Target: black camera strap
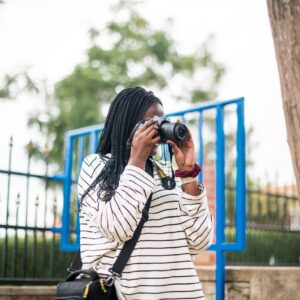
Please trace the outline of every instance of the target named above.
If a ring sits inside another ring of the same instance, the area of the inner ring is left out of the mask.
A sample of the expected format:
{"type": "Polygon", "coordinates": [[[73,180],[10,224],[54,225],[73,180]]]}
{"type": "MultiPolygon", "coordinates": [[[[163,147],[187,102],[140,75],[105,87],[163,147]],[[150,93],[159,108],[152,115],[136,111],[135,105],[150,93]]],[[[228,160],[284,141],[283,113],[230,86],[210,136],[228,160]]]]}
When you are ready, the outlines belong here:
{"type": "Polygon", "coordinates": [[[145,120],[142,120],[138,122],[133,129],[127,141],[126,146],[126,153],[128,158],[129,156],[130,151],[132,144],[133,138],[137,129],[142,125],[140,124],[144,124],[145,122],[145,120]]]}
{"type": "Polygon", "coordinates": [[[169,153],[170,157],[170,163],[172,175],[172,179],[174,180],[175,176],[175,172],[174,172],[172,164],[173,154],[173,148],[168,144],[169,153]]]}
{"type": "MultiPolygon", "coordinates": [[[[106,285],[111,286],[114,282],[116,276],[121,276],[122,273],[135,247],[140,235],[145,222],[148,220],[148,213],[150,206],[152,198],[152,192],[147,200],[144,208],[142,211],[142,217],[131,239],[125,242],[123,247],[115,262],[110,270],[112,274],[106,281],[106,285]]],[[[71,266],[67,271],[73,271],[78,270],[82,268],[82,263],[80,255],[80,251],[78,251],[71,266]]],[[[153,165],[150,159],[148,158],[145,166],[145,170],[150,176],[154,177],[153,165]]]]}
{"type": "Polygon", "coordinates": [[[162,185],[165,189],[170,190],[174,189],[176,187],[175,174],[172,165],[173,150],[171,146],[169,145],[168,145],[170,160],[170,165],[172,177],[168,175],[166,175],[163,169],[153,160],[153,164],[156,169],[156,170],[161,181],[162,185]]]}

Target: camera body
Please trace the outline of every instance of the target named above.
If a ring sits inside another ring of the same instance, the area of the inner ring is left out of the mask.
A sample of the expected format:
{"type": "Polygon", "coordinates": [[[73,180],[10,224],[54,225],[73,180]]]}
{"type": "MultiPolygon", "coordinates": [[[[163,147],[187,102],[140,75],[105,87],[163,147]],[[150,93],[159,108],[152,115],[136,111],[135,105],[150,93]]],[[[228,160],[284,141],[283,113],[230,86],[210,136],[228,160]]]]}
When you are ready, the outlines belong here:
{"type": "Polygon", "coordinates": [[[156,123],[158,127],[158,133],[161,138],[160,144],[161,143],[165,143],[168,141],[166,140],[171,140],[175,142],[180,141],[182,141],[186,139],[188,131],[187,127],[183,124],[179,122],[172,122],[168,119],[164,117],[160,117],[156,116],[153,118],[156,123]]]}
{"type": "MultiPolygon", "coordinates": [[[[176,142],[185,140],[187,137],[188,130],[186,126],[183,124],[179,122],[172,122],[168,119],[164,117],[155,116],[153,119],[156,123],[158,127],[158,135],[161,137],[160,144],[166,144],[168,139],[169,140],[176,142]]],[[[134,134],[139,127],[142,126],[145,121],[139,121],[135,126],[130,135],[130,136],[127,141],[127,151],[130,151],[130,149],[134,134]]]]}

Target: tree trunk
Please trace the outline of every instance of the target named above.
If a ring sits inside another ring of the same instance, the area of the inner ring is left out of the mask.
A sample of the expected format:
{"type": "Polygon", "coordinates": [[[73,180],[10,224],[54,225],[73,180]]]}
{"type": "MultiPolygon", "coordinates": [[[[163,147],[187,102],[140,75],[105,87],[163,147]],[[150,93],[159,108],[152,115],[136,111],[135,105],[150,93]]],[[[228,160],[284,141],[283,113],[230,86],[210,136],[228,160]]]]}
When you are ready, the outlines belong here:
{"type": "Polygon", "coordinates": [[[267,0],[269,15],[273,36],[279,72],[283,102],[287,131],[287,137],[290,150],[297,183],[298,196],[300,199],[300,0],[267,0]]]}

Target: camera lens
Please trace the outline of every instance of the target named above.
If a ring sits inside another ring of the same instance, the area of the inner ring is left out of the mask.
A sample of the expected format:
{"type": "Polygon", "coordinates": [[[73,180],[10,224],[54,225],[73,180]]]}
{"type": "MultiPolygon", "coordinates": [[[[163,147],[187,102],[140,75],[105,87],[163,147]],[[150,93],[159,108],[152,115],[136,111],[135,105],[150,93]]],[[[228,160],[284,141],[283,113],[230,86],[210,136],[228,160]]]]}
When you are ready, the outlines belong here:
{"type": "Polygon", "coordinates": [[[178,127],[178,131],[177,134],[178,132],[178,136],[181,140],[182,137],[183,139],[186,133],[186,130],[184,128],[180,127],[179,129],[178,127]]]}
{"type": "Polygon", "coordinates": [[[158,132],[161,137],[161,143],[165,143],[168,141],[166,140],[171,140],[175,142],[184,140],[186,138],[188,129],[187,128],[184,124],[175,122],[171,122],[167,120],[164,119],[160,124],[158,122],[159,130],[158,132]]]}
{"type": "Polygon", "coordinates": [[[187,134],[187,127],[185,125],[177,123],[174,128],[174,135],[177,140],[184,140],[187,134]]]}

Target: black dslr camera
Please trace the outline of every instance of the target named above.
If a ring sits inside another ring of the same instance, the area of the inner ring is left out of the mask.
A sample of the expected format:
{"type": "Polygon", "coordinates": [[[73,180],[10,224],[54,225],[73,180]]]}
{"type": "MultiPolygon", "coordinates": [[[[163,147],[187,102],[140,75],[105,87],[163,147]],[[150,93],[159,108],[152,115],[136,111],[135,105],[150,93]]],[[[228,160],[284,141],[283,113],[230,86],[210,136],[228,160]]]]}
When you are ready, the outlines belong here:
{"type": "MultiPolygon", "coordinates": [[[[172,122],[168,119],[164,117],[160,117],[156,116],[152,119],[157,123],[158,129],[158,134],[161,138],[160,142],[158,143],[162,144],[167,143],[167,140],[171,140],[175,142],[180,141],[184,141],[187,136],[188,131],[187,127],[183,124],[179,122],[172,122]]],[[[128,140],[127,141],[127,152],[130,149],[133,138],[134,135],[137,129],[145,123],[145,121],[144,120],[137,123],[132,131],[130,136],[128,140]]]]}
{"type": "MultiPolygon", "coordinates": [[[[186,140],[188,132],[188,128],[183,124],[179,122],[171,122],[168,118],[155,116],[153,119],[156,123],[158,127],[158,134],[161,138],[159,144],[166,144],[167,140],[171,140],[176,143],[176,142],[186,140]]],[[[166,175],[162,169],[158,172],[158,176],[160,177],[163,187],[168,190],[174,189],[176,185],[174,172],[171,165],[172,177],[166,175]]],[[[145,123],[144,120],[137,123],[131,133],[127,141],[127,145],[126,149],[127,153],[129,153],[134,135],[137,129],[145,123]]],[[[170,154],[170,160],[172,163],[172,157],[173,153],[170,145],[168,145],[170,154]]],[[[153,162],[155,167],[159,168],[157,164],[153,162]]]]}
{"type": "Polygon", "coordinates": [[[164,117],[159,117],[157,116],[153,118],[156,123],[157,123],[158,127],[158,133],[161,138],[160,143],[165,143],[168,141],[166,140],[171,140],[175,142],[178,141],[184,141],[187,136],[188,131],[187,127],[183,124],[179,122],[172,122],[168,119],[164,117]]]}

